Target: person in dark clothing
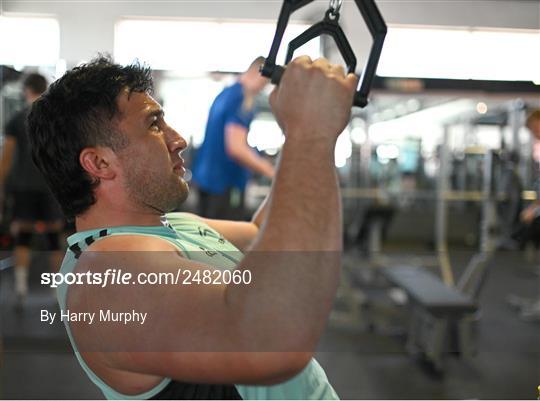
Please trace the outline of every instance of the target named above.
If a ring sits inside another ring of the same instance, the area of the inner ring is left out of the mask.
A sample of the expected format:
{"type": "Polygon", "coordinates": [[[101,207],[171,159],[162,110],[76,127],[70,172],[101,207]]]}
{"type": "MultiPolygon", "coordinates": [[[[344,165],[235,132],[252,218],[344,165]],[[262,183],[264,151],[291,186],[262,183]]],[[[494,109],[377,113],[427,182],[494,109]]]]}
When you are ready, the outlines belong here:
{"type": "Polygon", "coordinates": [[[14,256],[15,260],[15,289],[19,307],[24,300],[28,291],[28,274],[31,257],[31,244],[33,235],[36,231],[44,234],[47,241],[48,250],[51,251],[52,267],[57,269],[61,259],[59,236],[63,223],[63,216],[57,203],[45,182],[43,177],[31,159],[26,124],[26,120],[31,105],[47,88],[47,81],[41,74],[30,74],[25,78],[23,86],[27,107],[14,115],[7,123],[4,130],[5,138],[2,153],[0,176],[0,188],[9,189],[12,206],[12,215],[11,230],[14,236],[15,242],[14,256]]]}

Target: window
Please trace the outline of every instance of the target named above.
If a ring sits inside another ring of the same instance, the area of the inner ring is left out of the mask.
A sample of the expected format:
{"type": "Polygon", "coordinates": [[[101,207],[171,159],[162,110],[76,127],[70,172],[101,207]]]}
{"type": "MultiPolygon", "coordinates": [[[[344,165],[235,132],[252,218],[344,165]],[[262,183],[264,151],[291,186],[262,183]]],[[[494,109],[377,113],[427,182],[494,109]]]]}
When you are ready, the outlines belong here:
{"type": "MultiPolygon", "coordinates": [[[[181,20],[169,20],[157,19],[153,20],[127,19],[117,23],[115,30],[114,56],[116,61],[122,64],[129,63],[136,59],[146,62],[155,70],[171,70],[183,75],[195,75],[211,71],[243,72],[255,57],[268,54],[275,30],[275,22],[224,22],[181,20]]],[[[281,65],[284,61],[286,46],[289,41],[307,28],[307,24],[290,23],[288,27],[282,43],[282,48],[277,60],[281,65]]],[[[316,38],[297,51],[297,54],[307,54],[314,58],[320,57],[320,39],[316,38]]]]}
{"type": "Polygon", "coordinates": [[[382,76],[461,79],[527,81],[540,82],[540,30],[451,29],[439,28],[394,26],[389,28],[377,73],[382,76]]]}
{"type": "Polygon", "coordinates": [[[58,22],[55,18],[47,17],[4,16],[0,16],[0,60],[0,64],[13,66],[18,69],[22,69],[25,66],[55,66],[59,58],[60,44],[60,31],[58,22]]]}

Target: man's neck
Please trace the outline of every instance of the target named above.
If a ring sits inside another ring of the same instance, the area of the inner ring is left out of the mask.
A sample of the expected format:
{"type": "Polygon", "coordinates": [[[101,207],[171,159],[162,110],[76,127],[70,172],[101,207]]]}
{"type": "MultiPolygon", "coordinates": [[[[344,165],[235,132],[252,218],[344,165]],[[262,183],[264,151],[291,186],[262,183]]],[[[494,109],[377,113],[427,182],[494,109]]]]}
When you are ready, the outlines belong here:
{"type": "Polygon", "coordinates": [[[250,86],[248,82],[249,80],[249,76],[248,78],[247,73],[243,73],[238,79],[238,81],[241,85],[243,89],[244,95],[245,96],[253,96],[253,95],[249,88],[250,88],[250,86]]]}
{"type": "Polygon", "coordinates": [[[112,209],[104,210],[93,207],[83,215],[77,217],[75,222],[77,231],[84,231],[109,227],[128,226],[161,226],[161,217],[162,215],[156,212],[145,211],[117,210],[112,209]]]}
{"type": "Polygon", "coordinates": [[[244,99],[242,107],[243,109],[248,111],[252,110],[254,102],[255,97],[253,93],[248,89],[249,87],[250,86],[245,83],[246,78],[247,79],[245,74],[244,74],[240,76],[239,82],[241,85],[243,89],[244,99]]]}

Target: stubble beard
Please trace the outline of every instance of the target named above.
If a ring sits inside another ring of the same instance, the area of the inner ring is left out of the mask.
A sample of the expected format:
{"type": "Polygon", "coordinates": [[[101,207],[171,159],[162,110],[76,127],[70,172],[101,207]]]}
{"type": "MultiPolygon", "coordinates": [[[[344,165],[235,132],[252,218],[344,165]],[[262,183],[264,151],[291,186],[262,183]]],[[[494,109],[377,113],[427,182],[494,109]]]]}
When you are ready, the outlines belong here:
{"type": "Polygon", "coordinates": [[[176,210],[183,204],[187,197],[189,192],[188,184],[181,178],[172,172],[166,176],[150,171],[138,171],[137,167],[131,166],[136,168],[130,168],[126,169],[125,181],[126,189],[131,199],[145,208],[156,211],[162,214],[176,210]]]}

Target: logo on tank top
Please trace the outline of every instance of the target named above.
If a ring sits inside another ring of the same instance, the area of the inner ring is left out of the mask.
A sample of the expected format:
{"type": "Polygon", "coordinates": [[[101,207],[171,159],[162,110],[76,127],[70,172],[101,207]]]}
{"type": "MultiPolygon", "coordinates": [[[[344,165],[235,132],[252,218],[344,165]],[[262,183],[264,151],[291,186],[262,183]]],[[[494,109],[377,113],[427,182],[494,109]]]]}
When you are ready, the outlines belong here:
{"type": "Polygon", "coordinates": [[[223,236],[212,230],[205,227],[198,226],[198,231],[201,237],[212,237],[217,238],[218,242],[221,244],[225,244],[225,240],[223,236]]]}

